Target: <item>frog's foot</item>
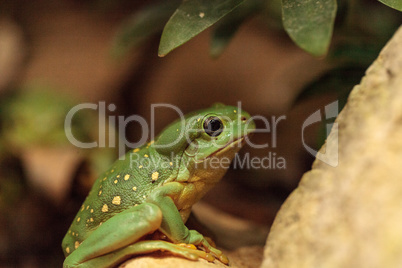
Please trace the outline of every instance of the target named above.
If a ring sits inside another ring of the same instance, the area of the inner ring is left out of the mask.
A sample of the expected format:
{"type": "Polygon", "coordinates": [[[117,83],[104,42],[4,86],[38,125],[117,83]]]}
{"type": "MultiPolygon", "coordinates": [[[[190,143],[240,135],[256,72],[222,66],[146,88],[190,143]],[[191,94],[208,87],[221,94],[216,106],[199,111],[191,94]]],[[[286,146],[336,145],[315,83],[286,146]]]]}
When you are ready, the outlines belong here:
{"type": "Polygon", "coordinates": [[[180,244],[176,244],[178,245],[186,248],[192,249],[196,249],[198,248],[194,245],[193,244],[179,243],[180,244]]]}
{"type": "Polygon", "coordinates": [[[156,251],[169,252],[174,255],[183,257],[192,260],[197,260],[201,258],[211,262],[215,260],[213,256],[205,251],[199,250],[193,245],[174,244],[170,242],[157,240],[144,240],[146,241],[141,241],[129,246],[127,249],[123,249],[123,251],[131,252],[129,254],[142,254],[154,252],[156,251]]]}
{"type": "MultiPolygon", "coordinates": [[[[120,263],[128,259],[133,256],[146,254],[158,251],[165,252],[169,252],[173,255],[183,257],[190,260],[198,260],[200,257],[212,263],[215,259],[212,255],[204,251],[191,247],[186,247],[171,243],[166,241],[156,240],[143,240],[145,241],[140,241],[126,247],[105,255],[92,259],[88,261],[83,265],[71,266],[72,267],[80,267],[84,268],[95,267],[114,267],[115,263],[120,263]]],[[[66,265],[63,267],[71,267],[66,265]]]]}
{"type": "MultiPolygon", "coordinates": [[[[213,261],[216,259],[217,259],[224,264],[229,264],[229,260],[228,257],[219,250],[214,247],[210,246],[208,247],[203,245],[199,246],[205,251],[198,250],[199,251],[206,253],[206,258],[202,256],[199,257],[205,259],[208,261],[213,261]]],[[[195,250],[197,250],[197,248],[196,246],[192,244],[180,243],[181,244],[176,244],[178,245],[185,248],[195,250]]]]}
{"type": "Polygon", "coordinates": [[[213,257],[217,259],[224,264],[229,264],[229,261],[227,257],[219,250],[210,244],[207,239],[198,232],[194,230],[190,230],[189,234],[190,238],[188,240],[191,244],[195,245],[199,248],[203,249],[206,253],[210,253],[213,257]]]}
{"type": "MultiPolygon", "coordinates": [[[[230,263],[229,262],[228,258],[219,250],[218,250],[215,248],[211,247],[207,248],[208,247],[201,246],[201,248],[205,251],[198,250],[199,251],[206,253],[205,257],[203,256],[199,256],[211,262],[217,259],[223,263],[226,264],[230,263]]],[[[193,244],[179,243],[181,244],[176,244],[178,245],[185,248],[195,250],[198,248],[193,244]]]]}
{"type": "MultiPolygon", "coordinates": [[[[216,249],[216,244],[212,239],[212,238],[204,236],[204,240],[205,239],[207,243],[204,243],[200,246],[207,252],[211,252],[214,256],[214,257],[220,261],[225,264],[228,264],[229,262],[228,258],[223,254],[220,250],[216,249]]],[[[191,245],[195,247],[196,248],[194,245],[190,244],[191,245]]]]}
{"type": "MultiPolygon", "coordinates": [[[[228,258],[219,250],[212,246],[200,245],[200,247],[205,251],[201,251],[207,253],[208,257],[212,260],[207,259],[208,261],[212,261],[216,259],[217,259],[223,263],[226,264],[230,263],[229,262],[228,258]]],[[[195,250],[197,250],[197,247],[193,244],[179,243],[181,244],[176,244],[178,245],[185,248],[195,250]]]]}
{"type": "Polygon", "coordinates": [[[226,255],[222,253],[223,252],[219,250],[214,247],[210,246],[202,245],[203,249],[204,247],[205,252],[210,253],[217,259],[224,264],[228,265],[229,264],[229,260],[226,255]]]}

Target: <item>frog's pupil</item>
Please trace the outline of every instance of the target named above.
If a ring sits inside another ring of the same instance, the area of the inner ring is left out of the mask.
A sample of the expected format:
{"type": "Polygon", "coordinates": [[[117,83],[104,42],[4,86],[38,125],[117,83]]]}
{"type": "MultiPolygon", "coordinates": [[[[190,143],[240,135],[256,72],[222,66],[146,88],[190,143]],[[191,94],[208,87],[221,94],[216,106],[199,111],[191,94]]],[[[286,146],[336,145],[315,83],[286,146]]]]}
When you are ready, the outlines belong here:
{"type": "Polygon", "coordinates": [[[215,131],[219,130],[220,126],[220,122],[217,120],[214,119],[210,121],[211,130],[214,131],[215,131]]]}
{"type": "Polygon", "coordinates": [[[213,137],[215,137],[221,134],[223,129],[223,125],[220,119],[216,117],[209,117],[204,123],[204,128],[207,134],[213,137]]]}

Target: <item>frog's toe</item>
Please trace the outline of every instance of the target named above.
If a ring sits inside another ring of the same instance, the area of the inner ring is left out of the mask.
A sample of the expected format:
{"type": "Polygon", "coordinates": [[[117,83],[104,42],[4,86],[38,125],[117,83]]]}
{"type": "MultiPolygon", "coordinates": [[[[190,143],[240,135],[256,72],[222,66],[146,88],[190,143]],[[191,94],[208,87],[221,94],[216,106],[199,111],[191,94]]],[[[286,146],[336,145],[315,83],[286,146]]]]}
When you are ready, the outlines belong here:
{"type": "Polygon", "coordinates": [[[228,264],[229,262],[229,261],[226,255],[222,253],[223,252],[213,247],[207,247],[206,250],[208,252],[224,264],[228,264]]]}
{"type": "Polygon", "coordinates": [[[176,251],[176,255],[178,255],[190,260],[195,261],[199,259],[199,256],[196,254],[189,252],[183,252],[177,253],[176,251]]]}
{"type": "Polygon", "coordinates": [[[208,252],[201,250],[197,249],[197,247],[192,244],[180,243],[178,244],[173,244],[178,247],[173,251],[171,250],[172,253],[178,253],[183,256],[189,259],[196,260],[200,258],[207,260],[208,262],[212,262],[216,259],[215,255],[208,252]],[[191,258],[186,256],[196,256],[195,258],[191,258]]]}
{"type": "Polygon", "coordinates": [[[229,265],[229,260],[227,256],[223,254],[221,254],[218,259],[223,263],[227,265],[228,263],[229,265]]]}
{"type": "Polygon", "coordinates": [[[197,249],[197,247],[196,246],[192,244],[181,243],[179,244],[175,244],[181,248],[181,249],[178,250],[182,253],[185,252],[193,256],[196,256],[196,258],[187,258],[190,259],[197,260],[200,258],[204,259],[210,262],[212,262],[216,259],[213,254],[211,254],[202,250],[197,249]]]}
{"type": "Polygon", "coordinates": [[[196,250],[198,248],[193,244],[179,243],[181,244],[177,244],[177,245],[190,249],[196,250]]]}
{"type": "Polygon", "coordinates": [[[215,258],[212,254],[206,253],[204,259],[210,262],[212,262],[216,259],[215,258]]]}
{"type": "Polygon", "coordinates": [[[212,262],[216,259],[215,258],[212,254],[204,252],[204,251],[196,249],[197,250],[192,250],[191,248],[192,251],[185,254],[185,257],[192,260],[198,260],[200,258],[207,260],[208,262],[212,262]]]}
{"type": "Polygon", "coordinates": [[[198,252],[194,254],[198,255],[197,256],[197,259],[201,258],[207,260],[209,262],[214,262],[216,258],[211,254],[209,253],[207,253],[201,250],[195,250],[198,252]]]}

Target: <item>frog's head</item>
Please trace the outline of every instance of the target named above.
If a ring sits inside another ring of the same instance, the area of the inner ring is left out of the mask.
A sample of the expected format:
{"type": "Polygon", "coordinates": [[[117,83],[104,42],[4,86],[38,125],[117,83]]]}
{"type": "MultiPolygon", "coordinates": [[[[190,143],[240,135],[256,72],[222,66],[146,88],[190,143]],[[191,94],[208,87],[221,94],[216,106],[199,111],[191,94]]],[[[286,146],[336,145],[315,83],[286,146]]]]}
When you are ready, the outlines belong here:
{"type": "Polygon", "coordinates": [[[197,111],[187,115],[181,120],[176,121],[167,127],[160,135],[155,143],[155,147],[158,152],[166,155],[173,154],[180,157],[186,162],[189,169],[212,169],[211,162],[224,159],[228,166],[235,155],[245,143],[249,134],[255,130],[255,124],[247,112],[241,110],[237,107],[218,104],[206,109],[197,111]],[[194,164],[199,165],[194,168],[194,164]],[[200,167],[201,162],[203,167],[200,167]]]}

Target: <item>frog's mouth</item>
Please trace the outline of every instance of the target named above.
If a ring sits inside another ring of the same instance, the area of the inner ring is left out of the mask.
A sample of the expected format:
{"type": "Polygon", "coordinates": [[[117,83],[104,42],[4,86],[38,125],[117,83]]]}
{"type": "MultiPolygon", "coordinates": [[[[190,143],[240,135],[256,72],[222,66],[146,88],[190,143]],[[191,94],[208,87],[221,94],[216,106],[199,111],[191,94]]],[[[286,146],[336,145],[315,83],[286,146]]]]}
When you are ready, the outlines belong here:
{"type": "Polygon", "coordinates": [[[245,144],[247,135],[245,135],[228,143],[224,146],[210,155],[205,158],[204,160],[211,158],[215,156],[219,156],[227,152],[232,149],[240,150],[243,146],[245,144]]]}

